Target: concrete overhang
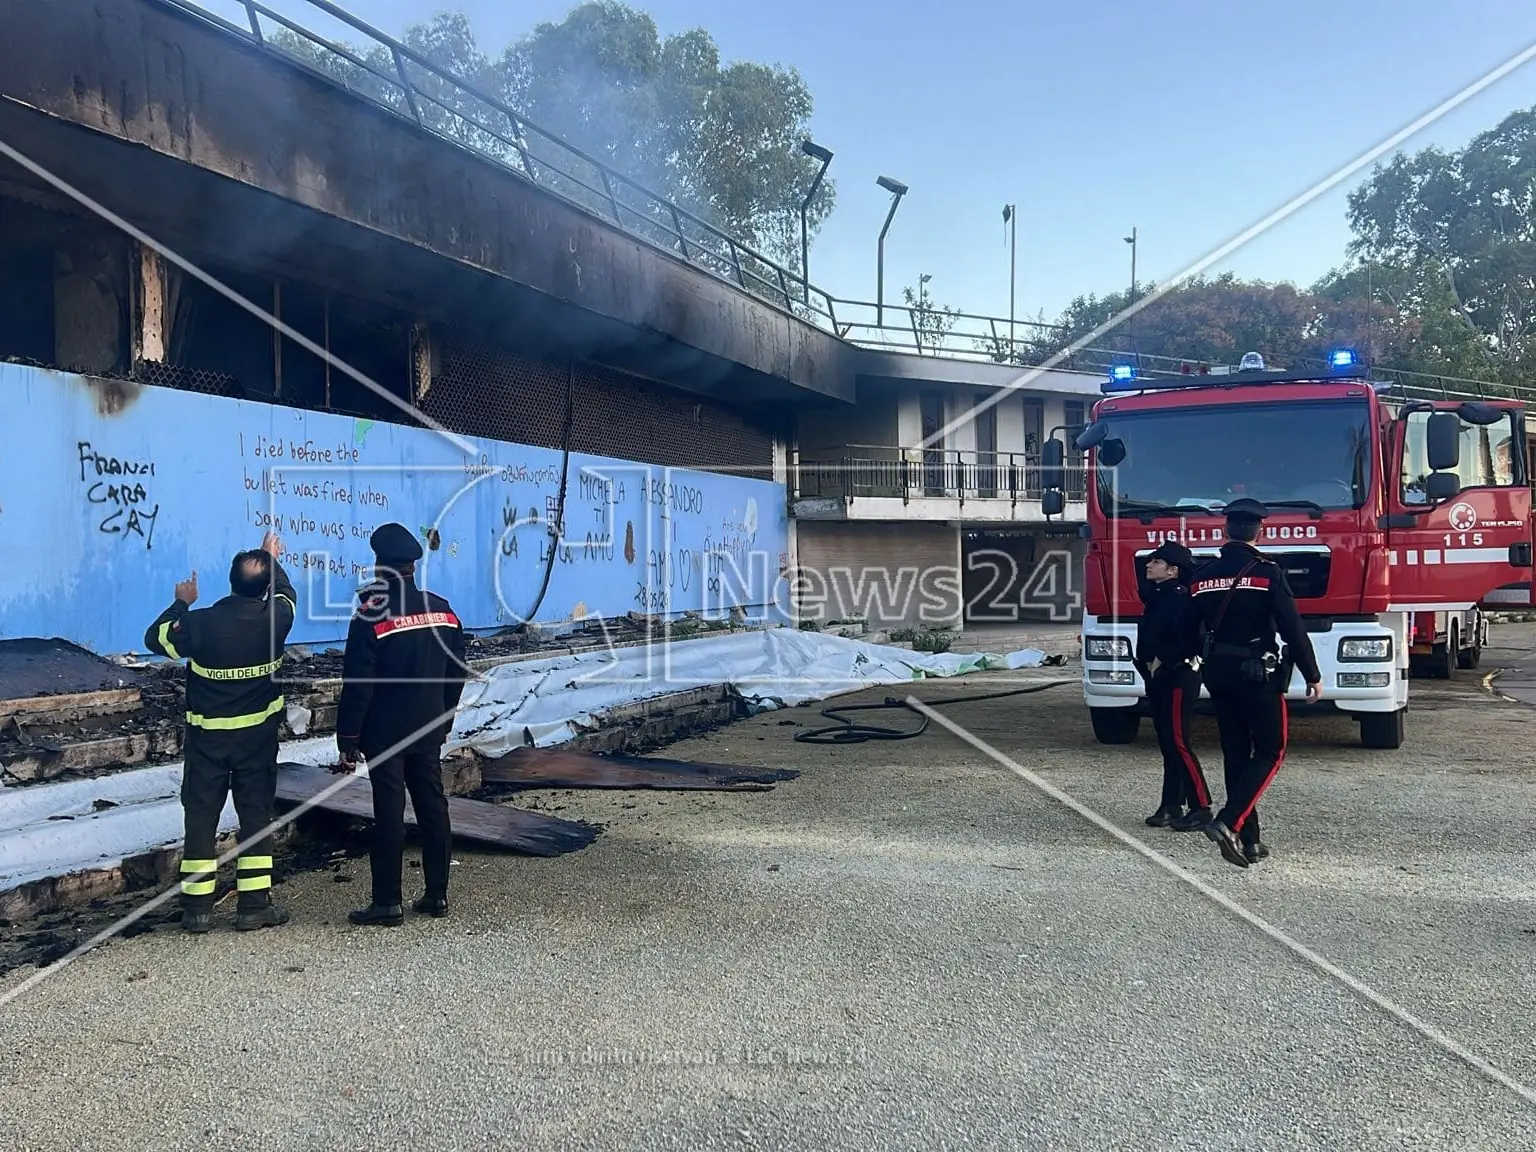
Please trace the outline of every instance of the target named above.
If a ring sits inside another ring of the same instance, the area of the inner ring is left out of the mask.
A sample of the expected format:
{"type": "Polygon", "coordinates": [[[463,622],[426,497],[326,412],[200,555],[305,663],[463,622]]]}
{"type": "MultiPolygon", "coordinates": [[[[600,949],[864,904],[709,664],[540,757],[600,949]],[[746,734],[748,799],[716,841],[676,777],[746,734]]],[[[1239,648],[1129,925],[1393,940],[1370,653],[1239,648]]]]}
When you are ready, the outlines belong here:
{"type": "MultiPolygon", "coordinates": [[[[1098,398],[1105,376],[1054,369],[1044,370],[985,361],[972,361],[868,348],[860,349],[854,371],[861,388],[876,388],[901,383],[913,384],[964,385],[985,388],[1017,388],[1024,391],[1058,393],[1098,398]]],[[[860,399],[867,398],[867,393],[861,393],[860,399]]]]}
{"type": "MultiPolygon", "coordinates": [[[[170,248],[332,287],[447,322],[472,322],[521,346],[581,357],[741,406],[838,406],[855,400],[853,364],[858,348],[616,228],[501,166],[428,133],[303,69],[158,0],[7,0],[0,10],[0,138],[170,248]]],[[[0,156],[0,173],[12,181],[37,183],[0,156]]]]}

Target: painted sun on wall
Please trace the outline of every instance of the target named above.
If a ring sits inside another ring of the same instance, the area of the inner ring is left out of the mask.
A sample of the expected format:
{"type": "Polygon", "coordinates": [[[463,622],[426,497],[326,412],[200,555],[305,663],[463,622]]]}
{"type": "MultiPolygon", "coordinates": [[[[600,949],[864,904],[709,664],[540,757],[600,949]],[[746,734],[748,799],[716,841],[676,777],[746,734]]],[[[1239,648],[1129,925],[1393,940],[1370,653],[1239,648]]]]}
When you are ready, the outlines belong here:
{"type": "Polygon", "coordinates": [[[789,544],[783,484],[583,455],[477,439],[471,453],[434,431],[156,388],[141,388],[125,403],[102,406],[98,380],[0,363],[0,387],[27,419],[28,435],[0,458],[0,531],[17,560],[0,569],[0,637],[62,637],[100,652],[139,652],[145,625],[170,601],[175,583],[197,570],[206,604],[221,595],[231,556],[276,531],[301,602],[292,643],[338,643],[344,636],[356,589],[371,573],[368,537],[381,522],[402,522],[422,540],[421,583],[448,597],[472,629],[642,613],[727,615],[733,608],[778,621],[788,604],[777,561],[789,544]]]}

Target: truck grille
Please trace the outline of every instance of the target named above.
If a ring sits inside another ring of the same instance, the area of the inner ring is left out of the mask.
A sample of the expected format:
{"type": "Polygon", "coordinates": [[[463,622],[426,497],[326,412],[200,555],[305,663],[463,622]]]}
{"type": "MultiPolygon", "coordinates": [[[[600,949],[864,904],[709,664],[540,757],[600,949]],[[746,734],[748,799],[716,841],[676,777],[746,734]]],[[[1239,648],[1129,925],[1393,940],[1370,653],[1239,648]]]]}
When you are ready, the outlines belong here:
{"type": "Polygon", "coordinates": [[[1266,552],[1267,555],[1282,568],[1295,598],[1300,600],[1320,597],[1326,595],[1331,567],[1331,553],[1285,552],[1266,552]]]}
{"type": "MultiPolygon", "coordinates": [[[[1327,551],[1286,551],[1261,548],[1263,554],[1282,568],[1295,598],[1299,600],[1318,598],[1326,595],[1331,569],[1331,553],[1327,551]]],[[[1193,549],[1197,565],[1207,562],[1217,554],[1215,549],[1197,548],[1193,549]]],[[[1137,551],[1135,562],[1139,570],[1145,567],[1151,548],[1137,551]]]]}

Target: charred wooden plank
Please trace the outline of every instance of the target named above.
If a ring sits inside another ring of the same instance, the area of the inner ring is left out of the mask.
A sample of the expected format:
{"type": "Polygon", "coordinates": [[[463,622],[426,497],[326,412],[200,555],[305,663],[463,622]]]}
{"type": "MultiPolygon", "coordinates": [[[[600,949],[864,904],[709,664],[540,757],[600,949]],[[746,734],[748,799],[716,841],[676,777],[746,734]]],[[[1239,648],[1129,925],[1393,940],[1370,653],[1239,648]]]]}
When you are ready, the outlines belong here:
{"type": "Polygon", "coordinates": [[[771,789],[777,782],[797,778],[798,771],[783,769],[757,769],[739,765],[618,755],[602,756],[562,749],[540,748],[519,748],[482,766],[481,773],[483,783],[511,786],[520,789],[543,788],[583,788],[734,791],[771,789]]]}
{"type": "Polygon", "coordinates": [[[100,715],[115,714],[132,710],[140,705],[141,691],[136,687],[127,688],[33,696],[22,698],[0,699],[0,723],[15,717],[27,724],[44,724],[100,715]]]}
{"type": "Polygon", "coordinates": [[[173,757],[179,754],[180,733],[173,731],[142,733],[69,743],[41,744],[0,753],[0,774],[23,783],[54,778],[72,772],[87,772],[109,767],[126,767],[141,764],[158,757],[173,757]]]}
{"type": "MultiPolygon", "coordinates": [[[[448,801],[454,839],[502,848],[529,855],[553,857],[585,847],[595,840],[599,831],[592,826],[489,803],[454,797],[448,801]]],[[[302,805],[343,779],[320,767],[284,763],[279,765],[277,797],[280,802],[302,805]]],[[[314,806],[324,810],[366,819],[373,819],[372,788],[365,779],[353,778],[314,806]]],[[[417,824],[413,806],[407,797],[405,818],[408,827],[417,824]]]]}

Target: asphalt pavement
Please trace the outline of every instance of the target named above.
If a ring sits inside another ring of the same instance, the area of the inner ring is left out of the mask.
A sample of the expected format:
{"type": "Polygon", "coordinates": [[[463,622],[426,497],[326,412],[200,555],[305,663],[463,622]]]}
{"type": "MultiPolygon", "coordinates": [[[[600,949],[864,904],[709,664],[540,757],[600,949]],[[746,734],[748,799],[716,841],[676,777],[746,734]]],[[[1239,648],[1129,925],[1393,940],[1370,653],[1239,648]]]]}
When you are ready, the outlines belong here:
{"type": "MultiPolygon", "coordinates": [[[[163,930],[104,946],[0,1009],[0,1147],[13,1150],[390,1149],[1272,1149],[1276,1152],[1536,1148],[1536,1107],[947,732],[935,729],[914,740],[831,747],[794,743],[793,732],[826,723],[814,707],[767,714],[669,749],[678,757],[800,768],[805,775],[764,794],[546,792],[519,802],[608,824],[593,848],[549,861],[457,851],[451,918],[387,930],[350,928],[344,911],[367,898],[365,860],[286,880],[278,890],[296,918],[282,930],[191,939],[163,930]]],[[[1524,1084],[1536,1083],[1536,885],[1530,859],[1536,796],[1536,710],[1487,689],[1485,673],[1505,692],[1536,664],[1536,626],[1498,626],[1483,668],[1449,682],[1415,681],[1407,745],[1394,752],[1364,750],[1344,717],[1296,719],[1289,759],[1262,807],[1273,858],[1247,871],[1227,866],[1204,837],[1145,828],[1159,773],[1150,727],[1129,748],[1096,745],[1081,700],[1077,666],[914,685],[924,700],[1061,680],[1044,694],[951,706],[945,714],[1286,934],[1524,1084]]],[[[1194,741],[1220,794],[1214,723],[1200,717],[1194,741]]]]}

